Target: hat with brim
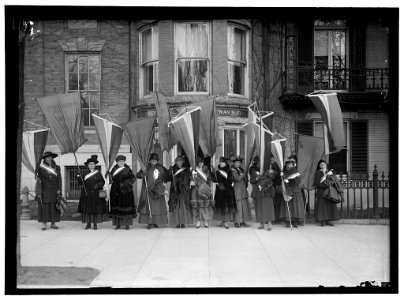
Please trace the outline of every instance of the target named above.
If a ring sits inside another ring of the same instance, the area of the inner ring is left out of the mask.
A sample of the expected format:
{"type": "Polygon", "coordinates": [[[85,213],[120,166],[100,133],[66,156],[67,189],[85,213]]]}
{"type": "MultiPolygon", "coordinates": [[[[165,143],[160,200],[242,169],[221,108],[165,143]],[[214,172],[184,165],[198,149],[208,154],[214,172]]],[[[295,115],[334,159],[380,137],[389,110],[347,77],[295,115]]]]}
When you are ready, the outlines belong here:
{"type": "Polygon", "coordinates": [[[226,163],[229,159],[226,158],[222,156],[219,158],[219,162],[225,162],[226,163]]]}
{"type": "Polygon", "coordinates": [[[238,161],[242,162],[243,160],[244,159],[240,156],[236,156],[232,158],[233,163],[234,162],[238,161]]]}
{"type": "Polygon", "coordinates": [[[253,162],[256,163],[260,161],[260,160],[258,155],[256,155],[255,157],[254,155],[253,162]]]}
{"type": "Polygon", "coordinates": [[[88,160],[84,163],[86,166],[91,162],[92,162],[96,164],[98,163],[98,159],[97,161],[98,156],[96,155],[91,155],[91,158],[87,159],[88,160]]]}
{"type": "Polygon", "coordinates": [[[120,161],[121,160],[126,161],[126,157],[122,155],[118,155],[116,158],[116,162],[120,161]]]}
{"type": "Polygon", "coordinates": [[[50,152],[45,152],[42,157],[44,159],[48,157],[50,157],[54,158],[58,157],[58,154],[50,152]]]}
{"type": "Polygon", "coordinates": [[[184,163],[185,162],[185,158],[182,156],[178,156],[177,158],[176,156],[175,162],[182,161],[184,163]]]}
{"type": "Polygon", "coordinates": [[[160,161],[159,160],[159,158],[157,153],[151,153],[149,160],[149,161],[154,160],[160,161]]]}
{"type": "Polygon", "coordinates": [[[202,157],[198,156],[196,160],[197,164],[202,163],[204,163],[204,159],[202,157]]]}

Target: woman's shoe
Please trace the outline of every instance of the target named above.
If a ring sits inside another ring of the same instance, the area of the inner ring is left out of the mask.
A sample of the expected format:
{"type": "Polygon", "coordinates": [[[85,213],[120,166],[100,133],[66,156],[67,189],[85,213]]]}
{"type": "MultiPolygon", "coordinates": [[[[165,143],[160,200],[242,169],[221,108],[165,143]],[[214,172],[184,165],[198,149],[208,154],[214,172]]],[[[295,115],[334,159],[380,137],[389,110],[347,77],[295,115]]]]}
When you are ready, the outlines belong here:
{"type": "Polygon", "coordinates": [[[200,221],[197,221],[196,227],[197,229],[200,228],[201,224],[200,225],[200,221]]]}
{"type": "Polygon", "coordinates": [[[181,228],[181,226],[182,225],[178,224],[177,223],[176,228],[181,228]]]}
{"type": "Polygon", "coordinates": [[[44,231],[48,228],[45,227],[42,227],[41,230],[44,231]]]}
{"type": "Polygon", "coordinates": [[[118,224],[115,228],[115,230],[117,230],[121,228],[120,224],[119,226],[118,224]]]}
{"type": "Polygon", "coordinates": [[[229,229],[229,227],[227,223],[224,224],[225,229],[229,229]]]}
{"type": "Polygon", "coordinates": [[[94,230],[97,230],[97,225],[98,224],[94,223],[94,228],[93,226],[94,230]]]}
{"type": "Polygon", "coordinates": [[[157,224],[153,224],[151,225],[155,228],[158,228],[158,225],[157,224]]]}
{"type": "Polygon", "coordinates": [[[246,223],[244,222],[243,221],[240,225],[240,226],[245,227],[249,227],[251,226],[246,223]]]}
{"type": "Polygon", "coordinates": [[[218,225],[216,226],[218,227],[223,227],[224,226],[224,222],[222,222],[218,225]]]}
{"type": "Polygon", "coordinates": [[[152,224],[148,224],[147,229],[149,230],[153,228],[153,225],[152,224]]]}
{"type": "Polygon", "coordinates": [[[127,230],[131,229],[130,228],[129,225],[126,225],[125,228],[127,230]]]}
{"type": "Polygon", "coordinates": [[[57,227],[54,223],[53,225],[52,223],[51,228],[55,229],[59,229],[59,227],[57,227]]]}
{"type": "Polygon", "coordinates": [[[205,221],[204,227],[207,228],[209,227],[208,223],[206,222],[205,221]]]}
{"type": "Polygon", "coordinates": [[[88,224],[86,225],[85,230],[87,230],[91,228],[91,224],[90,223],[86,223],[88,224]]]}
{"type": "Polygon", "coordinates": [[[292,222],[292,226],[295,228],[298,228],[297,222],[292,222]]]}
{"type": "Polygon", "coordinates": [[[258,228],[259,229],[263,229],[264,228],[264,224],[262,222],[258,228]]]}
{"type": "Polygon", "coordinates": [[[237,222],[236,221],[234,225],[236,228],[240,228],[240,224],[237,222]]]}
{"type": "Polygon", "coordinates": [[[181,228],[185,228],[185,224],[181,224],[181,228]]]}
{"type": "Polygon", "coordinates": [[[325,222],[323,221],[321,221],[321,226],[324,227],[325,226],[325,222]]]}
{"type": "Polygon", "coordinates": [[[325,224],[329,226],[334,226],[334,224],[330,221],[325,224]]]}

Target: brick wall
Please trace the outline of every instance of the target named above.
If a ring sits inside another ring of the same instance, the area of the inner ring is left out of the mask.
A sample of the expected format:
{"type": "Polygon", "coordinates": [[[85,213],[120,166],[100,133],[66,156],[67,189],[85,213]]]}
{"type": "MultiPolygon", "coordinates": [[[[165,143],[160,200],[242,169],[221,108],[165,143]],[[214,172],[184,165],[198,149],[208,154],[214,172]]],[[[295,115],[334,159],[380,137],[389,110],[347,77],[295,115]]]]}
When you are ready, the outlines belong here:
{"type": "Polygon", "coordinates": [[[173,21],[169,20],[163,20],[165,21],[160,21],[158,25],[159,37],[159,91],[168,96],[174,95],[174,25],[173,21]]]}
{"type": "Polygon", "coordinates": [[[213,20],[212,25],[212,65],[212,95],[227,95],[228,90],[227,73],[227,20],[213,20]]]}

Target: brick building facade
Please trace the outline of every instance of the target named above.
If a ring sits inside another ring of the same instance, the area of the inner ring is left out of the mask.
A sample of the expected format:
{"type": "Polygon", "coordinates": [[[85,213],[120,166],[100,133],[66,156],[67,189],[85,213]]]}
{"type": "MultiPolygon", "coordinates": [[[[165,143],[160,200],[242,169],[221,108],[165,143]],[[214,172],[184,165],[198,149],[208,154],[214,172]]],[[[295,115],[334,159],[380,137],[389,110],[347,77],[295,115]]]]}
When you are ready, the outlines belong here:
{"type": "MultiPolygon", "coordinates": [[[[365,19],[358,25],[351,17],[342,15],[318,16],[313,14],[303,20],[291,17],[281,17],[268,20],[204,20],[186,21],[164,20],[83,20],[35,21],[42,34],[26,44],[25,81],[26,120],[46,126],[46,121],[34,99],[52,94],[80,90],[86,103],[86,142],[76,153],[81,165],[92,154],[98,154],[103,174],[104,165],[90,113],[107,113],[114,122],[121,124],[140,117],[156,115],[149,91],[159,91],[165,96],[171,109],[190,102],[214,97],[217,102],[220,132],[222,146],[217,149],[217,156],[244,155],[246,144],[242,126],[246,121],[248,105],[256,101],[261,109],[275,111],[271,129],[287,137],[285,155],[295,153],[295,133],[320,135],[321,118],[305,95],[317,89],[336,90],[341,103],[347,136],[347,146],[343,153],[329,160],[337,164],[342,172],[371,172],[375,163],[381,171],[389,172],[390,152],[388,101],[398,101],[389,90],[393,78],[389,81],[389,64],[392,49],[389,37],[393,26],[382,17],[365,19]],[[326,36],[329,44],[320,39],[326,36]]],[[[75,163],[72,154],[58,156],[56,161],[61,167],[63,179],[63,191],[68,199],[76,199],[78,191],[73,181],[75,163]]],[[[128,142],[123,138],[120,153],[127,156],[129,165],[136,171],[138,165],[133,161],[128,142]]],[[[23,167],[22,186],[33,188],[33,176],[23,167]]],[[[50,135],[46,149],[58,153],[54,138],[50,135]]]]}

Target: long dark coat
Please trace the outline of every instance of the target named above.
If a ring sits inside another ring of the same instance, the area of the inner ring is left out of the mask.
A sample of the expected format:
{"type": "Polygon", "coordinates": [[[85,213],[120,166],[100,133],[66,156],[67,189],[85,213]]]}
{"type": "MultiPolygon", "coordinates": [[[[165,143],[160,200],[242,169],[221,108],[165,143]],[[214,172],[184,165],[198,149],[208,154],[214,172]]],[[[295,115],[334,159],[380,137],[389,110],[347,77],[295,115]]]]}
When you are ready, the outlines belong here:
{"type": "Polygon", "coordinates": [[[263,223],[276,220],[275,219],[274,204],[273,200],[275,192],[274,193],[273,182],[270,175],[264,174],[265,175],[256,176],[254,180],[257,180],[257,185],[256,183],[258,193],[256,198],[254,198],[254,203],[256,214],[256,222],[263,223]]]}
{"type": "MultiPolygon", "coordinates": [[[[303,197],[300,186],[300,177],[296,177],[292,179],[288,179],[288,183],[285,183],[285,185],[292,198],[288,203],[289,207],[289,211],[288,213],[286,201],[281,202],[280,214],[280,218],[285,218],[283,219],[289,220],[289,212],[292,219],[298,220],[302,220],[304,217],[304,202],[303,197]]],[[[283,178],[286,179],[291,175],[297,172],[297,168],[294,168],[290,170],[285,170],[283,178]]]]}
{"type": "Polygon", "coordinates": [[[164,194],[165,190],[164,182],[167,182],[167,169],[162,166],[163,165],[157,164],[154,167],[152,164],[148,164],[146,174],[141,170],[136,174],[136,178],[142,179],[142,189],[140,197],[138,211],[140,214],[139,223],[146,224],[150,223],[162,225],[168,223],[167,212],[167,208],[164,194]],[[158,172],[158,176],[156,180],[154,177],[154,174],[158,172]],[[151,211],[152,218],[150,221],[150,212],[151,211]],[[146,177],[147,179],[147,188],[146,185],[146,177]],[[148,209],[150,204],[150,210],[148,209]]]}
{"type": "Polygon", "coordinates": [[[236,200],[243,199],[248,199],[248,196],[247,185],[248,187],[247,174],[242,167],[238,168],[234,167],[231,168],[234,182],[234,192],[236,200]]]}
{"type": "Polygon", "coordinates": [[[53,162],[51,166],[50,166],[44,162],[42,163],[56,172],[56,175],[51,172],[49,172],[45,169],[41,167],[38,168],[37,174],[40,179],[41,183],[41,199],[42,203],[57,203],[57,190],[62,191],[62,183],[61,178],[60,167],[53,162]]]}
{"type": "Polygon", "coordinates": [[[218,211],[222,213],[231,213],[235,212],[236,207],[236,203],[233,186],[233,179],[232,172],[229,166],[227,165],[223,168],[219,167],[215,174],[212,176],[212,180],[218,184],[216,188],[214,199],[215,199],[215,211],[218,211]],[[227,173],[227,178],[221,174],[219,170],[223,171],[227,173]]]}
{"type": "MultiPolygon", "coordinates": [[[[92,173],[96,173],[86,179],[86,176],[91,173],[89,171],[82,175],[84,180],[84,185],[81,190],[80,198],[78,208],[78,213],[85,213],[94,214],[96,213],[101,214],[106,213],[106,206],[105,199],[99,197],[99,191],[102,190],[105,183],[105,181],[102,174],[98,171],[92,173]],[[86,192],[84,190],[84,186],[85,188],[86,192]]],[[[80,185],[83,185],[82,179],[78,176],[78,181],[80,185]]]]}
{"type": "Polygon", "coordinates": [[[314,184],[317,188],[317,194],[316,192],[317,198],[315,212],[317,221],[330,221],[339,219],[338,215],[337,206],[335,203],[323,197],[326,189],[328,187],[327,182],[326,184],[327,179],[320,184],[320,181],[324,174],[321,170],[318,170],[315,175],[315,179],[314,184]]]}
{"type": "Polygon", "coordinates": [[[110,194],[111,211],[111,215],[126,218],[136,217],[136,207],[133,192],[133,184],[135,180],[135,177],[128,165],[125,164],[123,170],[116,174],[119,165],[115,165],[111,172],[111,178],[112,182],[110,194]]]}
{"type": "Polygon", "coordinates": [[[187,207],[190,206],[191,196],[191,192],[190,183],[192,174],[189,168],[183,168],[185,169],[176,175],[175,175],[179,168],[175,164],[168,172],[167,181],[171,182],[169,201],[168,200],[169,207],[169,211],[173,211],[176,206],[180,204],[185,204],[187,207]]]}
{"type": "Polygon", "coordinates": [[[258,178],[260,170],[258,166],[254,165],[253,165],[249,168],[250,182],[251,186],[252,184],[252,190],[250,196],[253,198],[257,198],[259,194],[258,183],[258,178]]]}

